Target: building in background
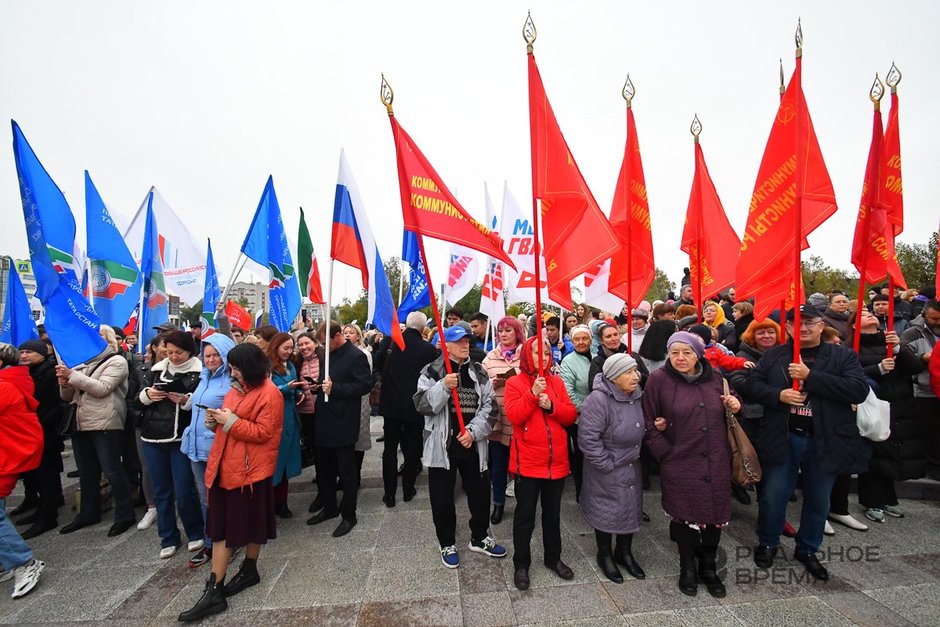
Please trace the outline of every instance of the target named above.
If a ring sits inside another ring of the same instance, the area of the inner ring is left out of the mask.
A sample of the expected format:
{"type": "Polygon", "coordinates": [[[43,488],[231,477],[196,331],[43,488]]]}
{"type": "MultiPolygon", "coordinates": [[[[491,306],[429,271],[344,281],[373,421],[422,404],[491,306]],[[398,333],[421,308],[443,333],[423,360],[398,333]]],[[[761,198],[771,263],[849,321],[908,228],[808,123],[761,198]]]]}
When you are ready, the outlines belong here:
{"type": "Polygon", "coordinates": [[[16,260],[4,255],[0,260],[0,314],[4,311],[9,278],[9,272],[15,268],[18,273],[26,295],[30,300],[33,318],[39,322],[43,319],[43,310],[39,301],[35,296],[37,286],[30,260],[16,260]]]}

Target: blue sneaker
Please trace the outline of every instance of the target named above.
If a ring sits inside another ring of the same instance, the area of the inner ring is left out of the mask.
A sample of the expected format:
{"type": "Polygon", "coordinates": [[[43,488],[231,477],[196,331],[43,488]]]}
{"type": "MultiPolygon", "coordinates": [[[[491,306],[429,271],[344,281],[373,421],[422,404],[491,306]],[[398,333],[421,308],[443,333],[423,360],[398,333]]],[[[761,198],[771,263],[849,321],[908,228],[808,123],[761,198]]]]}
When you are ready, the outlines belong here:
{"type": "Polygon", "coordinates": [[[471,541],[468,547],[470,551],[481,553],[494,558],[501,558],[506,556],[507,552],[503,546],[497,544],[493,538],[488,536],[481,541],[471,541]]]}
{"type": "Polygon", "coordinates": [[[456,569],[459,565],[459,557],[455,546],[451,545],[452,546],[442,547],[440,551],[441,553],[441,561],[447,568],[456,569]]]}

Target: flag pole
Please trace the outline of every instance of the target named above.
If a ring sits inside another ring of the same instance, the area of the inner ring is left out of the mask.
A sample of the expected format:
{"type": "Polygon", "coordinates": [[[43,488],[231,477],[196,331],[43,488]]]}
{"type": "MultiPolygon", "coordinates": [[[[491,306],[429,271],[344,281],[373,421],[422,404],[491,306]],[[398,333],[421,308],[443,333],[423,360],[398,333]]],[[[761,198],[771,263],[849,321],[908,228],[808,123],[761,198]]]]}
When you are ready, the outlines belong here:
{"type": "MultiPolygon", "coordinates": [[[[324,343],[324,350],[323,379],[329,378],[329,369],[330,353],[329,344],[330,340],[331,314],[331,303],[333,276],[335,260],[331,255],[327,281],[327,292],[325,298],[325,311],[324,320],[325,324],[324,343]]],[[[324,392],[324,402],[329,402],[329,395],[324,392]]]]}
{"type": "MultiPolygon", "coordinates": [[[[696,311],[697,322],[702,324],[703,318],[703,312],[704,296],[702,293],[702,273],[701,244],[703,236],[701,215],[699,215],[698,223],[696,229],[695,259],[697,296],[696,311]]],[[[698,144],[703,127],[696,113],[690,127],[690,132],[693,136],[694,140],[694,144],[698,144]]],[[[702,207],[701,188],[699,184],[698,189],[698,199],[699,207],[702,207]]],[[[698,163],[697,154],[696,152],[695,167],[697,178],[698,163]]],[[[701,214],[701,208],[698,213],[701,214]]]]}
{"type": "MultiPolygon", "coordinates": [[[[795,238],[793,242],[794,248],[793,291],[794,296],[793,345],[793,363],[801,363],[800,348],[800,333],[801,323],[800,306],[798,302],[801,284],[801,269],[802,199],[805,181],[804,165],[799,161],[802,154],[803,112],[798,110],[795,128],[797,136],[796,141],[797,168],[796,175],[797,180],[796,201],[794,207],[794,222],[795,238]]],[[[803,39],[799,17],[795,35],[796,51],[796,62],[799,67],[802,62],[802,47],[803,39]]],[[[799,381],[794,379],[791,386],[795,390],[799,390],[799,381]]]]}
{"type": "MultiPolygon", "coordinates": [[[[889,283],[889,296],[888,327],[889,332],[894,330],[894,296],[895,286],[893,277],[889,271],[888,275],[889,283]]],[[[894,63],[886,76],[886,82],[890,88],[893,98],[897,93],[897,87],[902,77],[900,72],[894,63]]],[[[889,345],[887,348],[887,358],[893,358],[893,346],[889,345]]],[[[892,107],[894,107],[895,101],[893,101],[892,107]]],[[[895,227],[891,226],[892,230],[895,227]]]]}
{"type": "MultiPolygon", "coordinates": [[[[785,344],[786,342],[785,322],[786,310],[786,300],[784,297],[780,302],[780,308],[779,306],[781,324],[780,325],[780,331],[778,339],[778,344],[785,344]]],[[[779,60],[779,92],[780,100],[782,101],[786,90],[785,83],[782,56],[779,60]]]]}
{"type": "Polygon", "coordinates": [[[227,296],[230,290],[232,284],[242,270],[247,260],[247,258],[242,251],[240,252],[232,271],[228,282],[227,282],[225,290],[222,295],[221,302],[224,304],[227,300],[227,296]],[[241,264],[239,267],[239,261],[241,264]]]}
{"type": "MultiPolygon", "coordinates": [[[[534,263],[536,337],[541,338],[542,327],[541,312],[541,278],[540,274],[541,258],[539,218],[539,201],[537,197],[535,130],[533,126],[535,119],[530,95],[530,132],[532,187],[532,202],[534,243],[533,247],[534,263]]],[[[527,55],[534,55],[534,43],[537,37],[537,32],[529,11],[525,22],[522,33],[527,46],[527,55]]],[[[536,340],[538,359],[538,372],[541,377],[543,371],[543,351],[541,339],[536,340]]]]}
{"type": "MultiPolygon", "coordinates": [[[[628,354],[632,354],[632,251],[628,249],[627,256],[627,341],[628,354]]],[[[635,88],[628,74],[622,91],[622,95],[626,102],[626,107],[628,111],[628,121],[631,112],[632,104],[632,100],[635,95],[635,88]]],[[[628,193],[627,197],[628,205],[628,210],[626,223],[627,231],[627,243],[632,249],[632,209],[628,193]]],[[[632,168],[628,173],[626,185],[628,192],[632,184],[632,168]]],[[[627,140],[628,147],[631,139],[628,135],[627,140]]],[[[632,164],[632,160],[627,159],[628,164],[632,164]]],[[[628,122],[628,133],[630,126],[628,122]]]]}

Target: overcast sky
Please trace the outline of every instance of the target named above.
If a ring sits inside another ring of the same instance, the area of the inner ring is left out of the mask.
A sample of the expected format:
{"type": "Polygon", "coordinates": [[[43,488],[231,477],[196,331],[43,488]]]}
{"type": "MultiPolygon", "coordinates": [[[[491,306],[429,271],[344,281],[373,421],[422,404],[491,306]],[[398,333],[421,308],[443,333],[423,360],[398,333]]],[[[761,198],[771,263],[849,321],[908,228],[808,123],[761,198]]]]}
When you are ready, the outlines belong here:
{"type": "MultiPolygon", "coordinates": [[[[384,258],[400,255],[402,221],[392,135],[378,92],[383,70],[394,88],[397,117],[472,215],[484,218],[483,183],[487,181],[498,208],[504,179],[524,207],[531,206],[530,162],[525,47],[520,31],[530,6],[539,35],[534,50],[545,86],[566,139],[602,209],[609,211],[625,141],[625,105],[619,93],[628,71],[637,88],[634,106],[648,187],[656,262],[677,282],[688,259],[678,248],[693,172],[693,144],[687,128],[696,111],[704,126],[701,142],[714,180],[733,227],[741,233],[759,164],[778,102],[778,58],[782,56],[788,80],[794,65],[793,33],[799,15],[804,33],[804,89],[837,196],[839,211],[810,238],[811,251],[835,266],[847,268],[870,135],[872,108],[867,95],[876,70],[884,76],[894,59],[905,76],[899,87],[906,224],[900,241],[923,243],[939,223],[940,178],[929,169],[940,163],[939,3],[933,2],[537,2],[148,2],[61,1],[5,3],[0,8],[0,119],[17,119],[38,155],[66,195],[84,232],[83,168],[89,170],[106,204],[128,219],[154,184],[201,242],[210,235],[221,281],[226,280],[269,174],[273,177],[290,238],[295,239],[300,206],[304,207],[323,271],[328,264],[329,231],[340,148],[346,149],[384,258]]],[[[27,249],[8,125],[0,155],[0,253],[26,257],[27,249]]],[[[445,245],[428,246],[435,283],[444,279],[445,245]]],[[[340,270],[335,278],[334,297],[354,294],[358,278],[340,270]]]]}

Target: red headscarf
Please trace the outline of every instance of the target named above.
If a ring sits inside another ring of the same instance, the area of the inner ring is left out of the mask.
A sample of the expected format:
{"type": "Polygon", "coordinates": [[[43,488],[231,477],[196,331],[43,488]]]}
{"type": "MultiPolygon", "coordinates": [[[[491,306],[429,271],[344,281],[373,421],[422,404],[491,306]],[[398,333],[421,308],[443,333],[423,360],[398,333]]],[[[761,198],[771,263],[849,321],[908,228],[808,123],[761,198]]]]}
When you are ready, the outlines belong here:
{"type": "MultiPolygon", "coordinates": [[[[520,370],[525,374],[533,378],[537,377],[538,364],[533,362],[532,355],[532,345],[538,340],[538,336],[533,336],[526,341],[522,348],[522,353],[520,357],[520,370]]],[[[543,352],[542,359],[543,371],[547,376],[552,365],[552,354],[550,350],[543,352]]]]}

